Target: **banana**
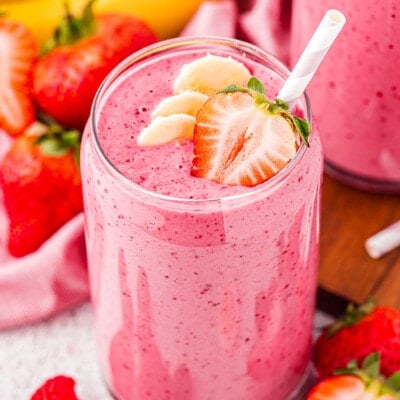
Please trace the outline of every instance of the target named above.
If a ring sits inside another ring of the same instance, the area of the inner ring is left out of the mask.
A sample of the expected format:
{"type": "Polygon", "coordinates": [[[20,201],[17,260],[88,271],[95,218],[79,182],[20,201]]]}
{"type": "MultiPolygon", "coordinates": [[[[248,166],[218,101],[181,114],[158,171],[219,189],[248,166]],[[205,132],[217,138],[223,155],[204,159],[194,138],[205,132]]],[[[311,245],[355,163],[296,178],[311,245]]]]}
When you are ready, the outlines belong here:
{"type": "Polygon", "coordinates": [[[175,95],[164,98],[155,108],[152,114],[152,121],[138,136],[137,143],[141,146],[161,145],[177,139],[192,139],[197,113],[210,96],[229,85],[234,84],[245,86],[251,77],[249,70],[241,63],[229,57],[222,57],[209,54],[188,64],[184,65],[174,83],[174,91],[175,95]]]}
{"type": "Polygon", "coordinates": [[[174,93],[180,93],[186,90],[196,91],[211,96],[220,90],[232,84],[246,86],[251,76],[250,71],[241,63],[230,57],[223,57],[209,54],[183,66],[180,73],[174,83],[174,93]]]}
{"type": "Polygon", "coordinates": [[[165,144],[174,140],[184,138],[189,139],[193,139],[193,134],[195,122],[195,117],[187,114],[172,114],[174,115],[163,116],[159,116],[152,120],[148,126],[141,131],[137,139],[138,146],[149,146],[165,144]]]}
{"type": "Polygon", "coordinates": [[[186,114],[190,115],[195,116],[200,108],[208,98],[208,96],[199,92],[189,91],[184,91],[184,92],[165,98],[157,105],[152,114],[152,118],[155,118],[159,116],[166,116],[174,114],[186,114]]]}

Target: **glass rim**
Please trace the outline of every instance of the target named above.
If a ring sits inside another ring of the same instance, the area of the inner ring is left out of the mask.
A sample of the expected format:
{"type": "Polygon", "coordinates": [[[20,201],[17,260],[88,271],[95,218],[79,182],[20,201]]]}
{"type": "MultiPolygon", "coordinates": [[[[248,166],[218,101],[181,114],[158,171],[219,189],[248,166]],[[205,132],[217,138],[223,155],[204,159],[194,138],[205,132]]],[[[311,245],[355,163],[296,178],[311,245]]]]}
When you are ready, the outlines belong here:
{"type": "MultiPolygon", "coordinates": [[[[284,72],[287,76],[291,71],[283,62],[276,58],[273,54],[245,41],[237,39],[214,36],[193,36],[167,39],[145,47],[133,53],[122,61],[108,74],[99,87],[93,100],[89,119],[90,133],[94,138],[94,146],[104,165],[109,168],[130,188],[144,196],[159,201],[180,204],[197,205],[195,204],[227,202],[246,199],[257,194],[270,190],[275,186],[287,175],[302,158],[307,149],[306,144],[302,141],[294,157],[289,161],[287,165],[271,178],[264,182],[256,185],[243,192],[218,197],[204,198],[186,198],[167,195],[145,188],[130,179],[114,165],[112,161],[106,155],[100,142],[96,123],[101,109],[100,103],[103,97],[107,97],[107,92],[111,84],[122,74],[140,60],[162,53],[167,50],[197,45],[217,45],[240,50],[273,63],[279,70],[279,75],[284,72]]],[[[300,98],[304,103],[307,120],[312,124],[311,106],[308,95],[305,91],[300,98]]]]}

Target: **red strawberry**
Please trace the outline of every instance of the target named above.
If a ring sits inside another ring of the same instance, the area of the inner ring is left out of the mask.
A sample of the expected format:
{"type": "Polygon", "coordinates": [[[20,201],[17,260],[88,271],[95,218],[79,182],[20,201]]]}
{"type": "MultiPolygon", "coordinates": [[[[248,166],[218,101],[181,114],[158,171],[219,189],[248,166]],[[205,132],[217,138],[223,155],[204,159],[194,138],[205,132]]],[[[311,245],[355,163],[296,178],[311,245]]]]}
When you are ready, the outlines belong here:
{"type": "Polygon", "coordinates": [[[66,222],[82,210],[81,180],[77,157],[79,151],[80,133],[76,131],[64,132],[59,125],[52,125],[38,136],[21,135],[16,139],[4,158],[0,168],[0,181],[4,194],[4,203],[10,220],[9,231],[9,252],[16,257],[23,256],[35,250],[47,239],[66,222]]]}
{"type": "Polygon", "coordinates": [[[75,382],[72,378],[65,376],[60,375],[45,381],[43,385],[35,391],[30,400],[79,400],[74,391],[75,382]]]}
{"type": "Polygon", "coordinates": [[[333,325],[325,329],[314,345],[313,360],[316,368],[321,377],[329,376],[337,368],[343,368],[351,359],[361,361],[365,356],[373,352],[379,352],[381,356],[381,364],[382,372],[387,376],[400,369],[400,311],[393,308],[382,306],[376,307],[372,300],[357,308],[350,305],[344,315],[333,325]]]}
{"type": "Polygon", "coordinates": [[[362,369],[357,369],[357,362],[351,362],[346,369],[337,372],[337,376],[325,378],[314,387],[307,396],[307,400],[396,400],[400,399],[400,371],[387,379],[379,374],[379,355],[374,353],[364,359],[362,369]]]}
{"type": "Polygon", "coordinates": [[[111,69],[123,59],[135,51],[156,41],[156,37],[150,28],[142,21],[131,16],[116,14],[105,14],[94,17],[91,11],[91,0],[80,18],[73,17],[68,13],[59,28],[55,33],[54,39],[46,46],[47,53],[37,62],[34,71],[34,96],[40,108],[64,125],[82,130],[88,118],[92,101],[99,86],[111,69]]]}
{"type": "MultiPolygon", "coordinates": [[[[297,151],[299,139],[298,126],[299,120],[306,125],[305,121],[297,118],[288,113],[286,104],[278,100],[274,103],[267,100],[264,95],[264,89],[259,81],[251,77],[247,88],[242,88],[234,85],[211,97],[197,113],[193,139],[194,145],[194,157],[191,172],[192,176],[203,177],[216,182],[232,185],[253,186],[265,181],[273,176],[279,171],[293,158],[297,151]]],[[[306,141],[308,134],[308,129],[304,134],[306,141]]]]}
{"type": "Polygon", "coordinates": [[[33,102],[31,98],[32,76],[32,72],[33,66],[38,56],[38,46],[32,33],[24,26],[18,22],[9,20],[0,16],[0,58],[1,62],[0,83],[0,127],[13,136],[20,134],[35,118],[35,112],[33,102]]]}

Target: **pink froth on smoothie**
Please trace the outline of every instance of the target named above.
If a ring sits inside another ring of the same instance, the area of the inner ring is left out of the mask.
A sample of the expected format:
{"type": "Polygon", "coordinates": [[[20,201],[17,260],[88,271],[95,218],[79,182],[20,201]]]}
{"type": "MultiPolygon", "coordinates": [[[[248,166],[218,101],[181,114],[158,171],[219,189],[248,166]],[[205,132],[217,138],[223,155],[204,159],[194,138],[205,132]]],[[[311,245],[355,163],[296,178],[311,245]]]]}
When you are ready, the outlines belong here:
{"type": "Polygon", "coordinates": [[[321,134],[326,159],[332,173],[343,180],[362,188],[400,193],[400,76],[398,69],[400,54],[400,7],[398,1],[392,0],[382,2],[359,0],[348,1],[342,0],[325,0],[314,2],[295,0],[293,4],[292,49],[292,62],[296,61],[324,12],[330,8],[337,8],[346,15],[347,23],[339,39],[335,43],[329,56],[322,64],[308,90],[313,106],[313,112],[321,134]]]}
{"type": "MultiPolygon", "coordinates": [[[[120,400],[262,400],[266,399],[287,400],[306,372],[309,361],[316,285],[322,160],[318,134],[312,132],[310,149],[302,146],[288,166],[269,181],[253,187],[223,185],[190,175],[194,144],[189,139],[156,146],[138,146],[136,137],[149,124],[152,112],[160,100],[172,94],[173,83],[183,65],[211,53],[237,59],[264,83],[270,98],[277,93],[287,71],[267,54],[255,55],[255,49],[242,43],[235,47],[231,41],[199,41],[191,44],[182,41],[126,66],[105,84],[97,100],[92,126],[88,123],[82,147],[82,171],[84,183],[86,234],[100,364],[107,384],[114,395],[120,400]]],[[[307,115],[304,98],[298,110],[307,115]]]]}

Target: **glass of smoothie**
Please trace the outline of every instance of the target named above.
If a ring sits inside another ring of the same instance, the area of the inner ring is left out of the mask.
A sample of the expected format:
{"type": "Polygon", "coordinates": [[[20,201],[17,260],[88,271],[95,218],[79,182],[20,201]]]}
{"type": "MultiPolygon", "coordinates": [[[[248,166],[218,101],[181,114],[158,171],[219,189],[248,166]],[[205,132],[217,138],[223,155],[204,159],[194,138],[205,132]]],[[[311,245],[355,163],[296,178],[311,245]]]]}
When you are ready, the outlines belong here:
{"type": "MultiPolygon", "coordinates": [[[[311,341],[317,279],[322,158],[318,134],[314,129],[309,137],[310,147],[300,142],[293,158],[270,179],[254,186],[223,184],[191,174],[194,140],[185,138],[158,145],[143,146],[138,144],[138,138],[151,121],[155,110],[162,100],[174,94],[174,84],[186,65],[205,57],[233,60],[243,65],[264,84],[269,97],[274,98],[288,75],[288,69],[272,56],[249,44],[235,40],[216,38],[190,38],[165,41],[137,52],[117,67],[107,78],[98,91],[84,135],[81,155],[85,208],[85,226],[91,289],[100,366],[109,391],[119,400],[287,400],[296,392],[309,373],[311,341]]],[[[305,95],[299,99],[295,113],[311,121],[310,106],[305,95]]],[[[216,68],[205,79],[221,75],[222,69],[216,68]]],[[[232,70],[225,73],[229,82],[232,70]]]]}
{"type": "Polygon", "coordinates": [[[313,105],[313,113],[321,135],[326,162],[326,170],[331,176],[355,187],[371,191],[391,193],[400,193],[400,75],[399,71],[400,49],[400,11],[399,2],[395,0],[380,2],[365,0],[321,0],[312,2],[305,0],[293,0],[292,41],[292,62],[296,61],[301,49],[305,46],[326,9],[338,8],[346,15],[347,21],[340,38],[335,43],[307,90],[313,105]]]}

